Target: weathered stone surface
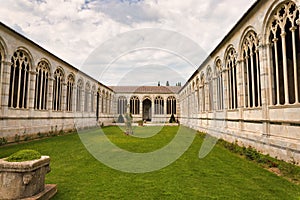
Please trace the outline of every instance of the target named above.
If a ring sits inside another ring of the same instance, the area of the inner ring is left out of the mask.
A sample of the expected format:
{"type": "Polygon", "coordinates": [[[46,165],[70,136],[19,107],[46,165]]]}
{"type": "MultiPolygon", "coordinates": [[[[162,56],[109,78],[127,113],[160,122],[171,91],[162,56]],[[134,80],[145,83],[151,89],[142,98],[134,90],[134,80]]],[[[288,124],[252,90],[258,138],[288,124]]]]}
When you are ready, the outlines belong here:
{"type": "Polygon", "coordinates": [[[45,176],[50,170],[50,160],[49,156],[42,156],[40,159],[31,161],[19,162],[8,162],[3,159],[0,159],[0,198],[4,200],[9,199],[20,199],[30,197],[38,194],[44,191],[45,187],[45,176]]]}

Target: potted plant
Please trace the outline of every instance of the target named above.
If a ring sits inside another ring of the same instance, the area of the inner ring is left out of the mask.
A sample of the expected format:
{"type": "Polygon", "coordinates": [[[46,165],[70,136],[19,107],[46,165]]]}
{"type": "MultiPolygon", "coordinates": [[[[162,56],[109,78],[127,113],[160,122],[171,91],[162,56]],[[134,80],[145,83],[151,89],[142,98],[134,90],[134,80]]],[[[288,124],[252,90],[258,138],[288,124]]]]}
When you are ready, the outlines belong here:
{"type": "Polygon", "coordinates": [[[25,198],[42,199],[49,199],[54,196],[57,191],[56,185],[45,185],[45,175],[50,172],[50,156],[43,156],[38,152],[34,150],[22,150],[13,154],[7,158],[0,159],[0,181],[0,195],[1,199],[21,199],[25,198]]]}

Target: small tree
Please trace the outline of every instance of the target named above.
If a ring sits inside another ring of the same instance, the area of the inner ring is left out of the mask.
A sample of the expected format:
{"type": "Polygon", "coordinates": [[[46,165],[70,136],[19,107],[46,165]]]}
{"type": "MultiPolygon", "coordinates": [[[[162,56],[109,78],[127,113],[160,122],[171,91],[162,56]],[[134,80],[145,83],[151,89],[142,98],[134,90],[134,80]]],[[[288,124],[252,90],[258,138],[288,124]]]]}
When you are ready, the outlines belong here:
{"type": "Polygon", "coordinates": [[[167,81],[166,84],[166,86],[169,86],[169,81],[167,81]]]}

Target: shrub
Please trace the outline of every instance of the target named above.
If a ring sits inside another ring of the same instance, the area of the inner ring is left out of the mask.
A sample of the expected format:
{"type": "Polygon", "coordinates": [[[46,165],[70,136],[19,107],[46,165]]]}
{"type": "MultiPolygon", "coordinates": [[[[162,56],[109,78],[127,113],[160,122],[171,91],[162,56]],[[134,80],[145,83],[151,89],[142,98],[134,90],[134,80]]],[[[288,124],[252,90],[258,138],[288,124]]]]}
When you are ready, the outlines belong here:
{"type": "Polygon", "coordinates": [[[117,123],[124,123],[124,119],[123,115],[120,114],[118,118],[117,123]]]}
{"type": "Polygon", "coordinates": [[[1,137],[3,138],[0,138],[0,146],[3,145],[7,144],[7,139],[5,137],[1,137]]]}
{"type": "Polygon", "coordinates": [[[41,158],[41,154],[38,152],[34,150],[24,149],[26,150],[21,150],[11,155],[8,158],[4,159],[9,162],[18,162],[34,160],[39,159],[41,158]]]}
{"type": "Polygon", "coordinates": [[[20,140],[20,135],[16,134],[15,135],[15,142],[19,142],[20,140]]]}
{"type": "Polygon", "coordinates": [[[40,138],[43,138],[44,136],[44,134],[39,132],[38,132],[37,136],[40,138]]]}
{"type": "Polygon", "coordinates": [[[137,121],[137,122],[139,126],[143,126],[143,120],[141,120],[137,121]]]}
{"type": "Polygon", "coordinates": [[[172,114],[169,120],[169,123],[175,123],[176,121],[174,114],[172,114]]]}

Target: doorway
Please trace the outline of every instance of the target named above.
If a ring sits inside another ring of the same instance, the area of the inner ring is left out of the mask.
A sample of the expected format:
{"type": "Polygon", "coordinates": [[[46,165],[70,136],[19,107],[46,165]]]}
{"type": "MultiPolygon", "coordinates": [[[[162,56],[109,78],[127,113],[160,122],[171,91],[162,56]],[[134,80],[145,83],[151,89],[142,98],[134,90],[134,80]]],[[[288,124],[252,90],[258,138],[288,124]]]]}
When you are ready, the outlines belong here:
{"type": "Polygon", "coordinates": [[[151,111],[151,100],[147,99],[146,98],[143,102],[143,120],[150,121],[151,121],[152,114],[151,111]]]}

